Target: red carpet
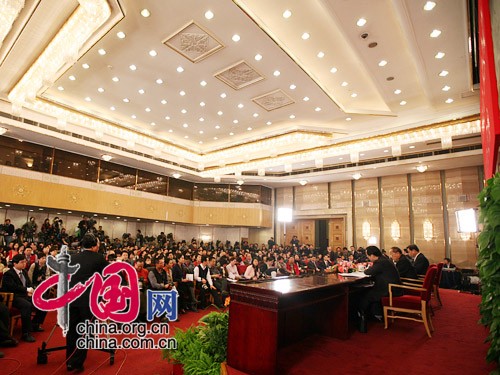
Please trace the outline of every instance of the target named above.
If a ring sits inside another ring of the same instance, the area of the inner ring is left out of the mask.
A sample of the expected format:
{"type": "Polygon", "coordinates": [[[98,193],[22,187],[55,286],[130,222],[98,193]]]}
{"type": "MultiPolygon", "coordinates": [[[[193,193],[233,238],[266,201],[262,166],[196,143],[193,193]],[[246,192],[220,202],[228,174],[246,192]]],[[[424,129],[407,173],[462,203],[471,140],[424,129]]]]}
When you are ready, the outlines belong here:
{"type": "MultiPolygon", "coordinates": [[[[341,373],[345,374],[424,375],[446,374],[485,375],[495,368],[485,363],[487,346],[484,342],[487,332],[482,326],[476,325],[479,318],[478,305],[481,297],[450,290],[441,290],[444,307],[436,311],[434,321],[435,331],[432,338],[428,338],[422,324],[397,319],[386,331],[380,323],[371,323],[367,335],[355,332],[349,340],[344,341],[317,336],[308,338],[303,342],[282,349],[280,353],[278,374],[304,375],[341,373]]],[[[172,367],[162,359],[159,351],[131,350],[117,352],[114,365],[109,366],[109,354],[91,350],[85,364],[85,374],[130,374],[139,375],[170,374],[172,367]]],[[[64,364],[65,354],[61,351],[50,354],[47,365],[36,365],[37,348],[47,337],[56,317],[55,313],[50,313],[44,325],[46,332],[35,334],[37,342],[32,344],[21,342],[18,347],[2,349],[7,359],[0,359],[0,374],[67,374],[64,364]]],[[[180,322],[171,324],[171,328],[179,327],[184,328],[198,321],[204,315],[200,312],[182,315],[180,322]]],[[[58,328],[48,346],[64,345],[64,341],[58,328]]],[[[18,325],[15,335],[20,333],[18,325]]]]}

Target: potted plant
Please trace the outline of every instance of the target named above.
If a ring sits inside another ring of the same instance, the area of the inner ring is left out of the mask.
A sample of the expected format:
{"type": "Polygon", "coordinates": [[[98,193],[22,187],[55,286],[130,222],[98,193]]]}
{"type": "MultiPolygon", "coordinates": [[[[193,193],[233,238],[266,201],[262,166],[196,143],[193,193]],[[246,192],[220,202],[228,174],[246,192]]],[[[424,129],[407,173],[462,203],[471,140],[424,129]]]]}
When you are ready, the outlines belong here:
{"type": "Polygon", "coordinates": [[[498,314],[500,310],[500,174],[497,173],[493,178],[489,179],[483,191],[479,194],[480,210],[480,221],[484,226],[482,231],[478,238],[479,252],[478,266],[481,281],[482,297],[482,301],[480,307],[481,318],[480,323],[489,328],[489,334],[487,340],[491,343],[486,358],[488,362],[496,362],[497,366],[500,361],[500,318],[498,314]]]}
{"type": "Polygon", "coordinates": [[[226,360],[227,350],[228,318],[228,312],[212,312],[199,320],[200,325],[190,327],[185,330],[177,329],[173,337],[177,340],[177,349],[164,349],[162,352],[163,358],[174,364],[174,374],[178,375],[179,367],[182,367],[183,373],[187,375],[196,375],[201,374],[212,375],[216,375],[220,373],[221,363],[226,360]]]}

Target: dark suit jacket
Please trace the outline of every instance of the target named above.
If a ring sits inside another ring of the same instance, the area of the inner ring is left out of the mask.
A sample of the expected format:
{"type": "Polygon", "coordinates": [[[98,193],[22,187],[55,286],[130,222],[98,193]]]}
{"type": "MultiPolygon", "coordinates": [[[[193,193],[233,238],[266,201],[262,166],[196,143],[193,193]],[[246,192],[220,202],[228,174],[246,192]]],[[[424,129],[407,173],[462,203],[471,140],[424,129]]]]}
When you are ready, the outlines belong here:
{"type": "MultiPolygon", "coordinates": [[[[393,262],[382,256],[372,264],[374,265],[365,271],[365,274],[372,276],[374,283],[372,293],[379,298],[386,296],[388,296],[388,283],[401,284],[400,277],[398,272],[393,262]]],[[[392,290],[397,293],[402,289],[398,288],[392,290]]]]}
{"type": "Polygon", "coordinates": [[[427,258],[421,253],[420,252],[414,260],[414,267],[418,275],[425,275],[429,266],[429,262],[427,258]]]}
{"type": "MultiPolygon", "coordinates": [[[[103,269],[109,264],[104,258],[103,255],[92,251],[85,250],[77,254],[72,255],[71,260],[71,265],[81,264],[79,270],[71,276],[70,288],[77,284],[78,282],[85,283],[95,272],[102,274],[103,269]]],[[[88,307],[89,305],[90,287],[76,300],[72,302],[72,306],[84,306],[88,307]]]]}
{"type": "Polygon", "coordinates": [[[322,271],[324,270],[332,265],[330,261],[329,260],[326,264],[324,260],[322,260],[317,263],[317,267],[322,271]]]}
{"type": "Polygon", "coordinates": [[[417,279],[417,272],[416,272],[414,267],[408,258],[404,256],[401,256],[399,260],[396,264],[396,267],[398,271],[401,278],[406,278],[417,279]]]}
{"type": "Polygon", "coordinates": [[[4,273],[2,280],[2,291],[14,293],[15,297],[27,297],[27,288],[32,287],[32,284],[28,276],[27,270],[22,270],[26,281],[26,287],[23,286],[22,282],[14,268],[11,269],[4,273]]]}

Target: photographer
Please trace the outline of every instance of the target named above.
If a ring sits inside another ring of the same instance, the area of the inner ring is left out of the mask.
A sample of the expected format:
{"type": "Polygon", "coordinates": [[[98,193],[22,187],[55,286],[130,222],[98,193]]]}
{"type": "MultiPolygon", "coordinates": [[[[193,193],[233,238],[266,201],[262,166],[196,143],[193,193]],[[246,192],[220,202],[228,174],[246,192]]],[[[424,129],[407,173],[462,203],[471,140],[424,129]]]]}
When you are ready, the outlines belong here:
{"type": "Polygon", "coordinates": [[[14,233],[15,232],[15,228],[10,219],[5,219],[4,225],[0,227],[0,235],[2,235],[3,234],[5,245],[9,245],[10,242],[12,242],[14,233]]]}

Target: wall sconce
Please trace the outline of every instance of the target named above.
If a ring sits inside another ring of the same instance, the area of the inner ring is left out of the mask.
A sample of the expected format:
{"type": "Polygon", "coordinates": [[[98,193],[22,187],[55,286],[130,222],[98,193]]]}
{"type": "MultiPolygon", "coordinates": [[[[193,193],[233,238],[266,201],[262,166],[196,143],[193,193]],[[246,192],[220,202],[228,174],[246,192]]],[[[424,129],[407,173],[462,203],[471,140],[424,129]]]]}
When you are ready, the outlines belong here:
{"type": "Polygon", "coordinates": [[[368,221],[364,221],[362,225],[362,235],[365,240],[367,240],[370,238],[371,234],[371,226],[369,222],[368,221]]]}
{"type": "Polygon", "coordinates": [[[400,223],[396,220],[394,220],[391,224],[391,235],[392,239],[396,241],[397,240],[401,238],[401,230],[400,223]]]}
{"type": "Polygon", "coordinates": [[[423,235],[425,240],[428,241],[432,240],[434,236],[434,230],[432,222],[428,219],[425,219],[423,223],[423,235]]]}

